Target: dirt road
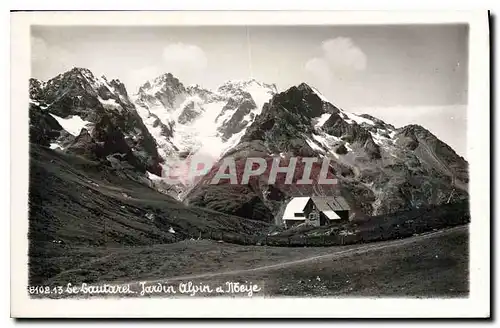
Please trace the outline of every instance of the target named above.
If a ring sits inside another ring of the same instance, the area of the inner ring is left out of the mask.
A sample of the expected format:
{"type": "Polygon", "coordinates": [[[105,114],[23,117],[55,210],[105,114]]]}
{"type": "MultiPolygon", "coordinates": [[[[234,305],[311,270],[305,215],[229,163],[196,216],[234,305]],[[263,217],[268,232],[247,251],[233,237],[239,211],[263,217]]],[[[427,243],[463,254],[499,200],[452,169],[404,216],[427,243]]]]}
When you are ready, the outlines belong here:
{"type": "Polygon", "coordinates": [[[261,266],[250,269],[225,271],[219,272],[179,276],[157,280],[147,281],[147,283],[166,282],[172,282],[176,281],[209,278],[228,275],[241,275],[247,273],[279,269],[300,264],[303,264],[323,259],[332,259],[344,257],[385,249],[385,248],[398,247],[421,241],[427,239],[432,238],[455,231],[467,230],[468,226],[461,226],[424,234],[408,238],[384,242],[359,245],[346,250],[338,250],[340,247],[333,247],[336,249],[332,253],[316,256],[308,257],[303,259],[283,262],[272,265],[261,266]]]}
{"type": "MultiPolygon", "coordinates": [[[[318,253],[300,258],[292,253],[302,249],[288,248],[291,260],[283,258],[273,265],[263,257],[260,267],[256,261],[254,267],[210,272],[210,266],[205,267],[203,273],[165,277],[161,279],[148,279],[107,283],[114,286],[118,286],[131,290],[126,294],[86,293],[54,295],[49,297],[105,298],[124,297],[178,297],[189,296],[189,292],[168,293],[161,289],[169,286],[178,291],[181,285],[192,284],[193,288],[204,285],[209,285],[214,287],[225,286],[229,281],[244,284],[254,283],[264,287],[259,295],[280,296],[344,296],[348,295],[369,296],[430,296],[461,297],[468,294],[468,226],[460,226],[452,228],[423,234],[404,239],[366,244],[335,247],[312,250],[318,253]],[[155,291],[140,295],[145,287],[161,288],[155,291]]],[[[201,297],[222,295],[228,292],[209,292],[197,291],[196,296],[201,297]]],[[[237,263],[245,259],[227,257],[227,266],[234,268],[237,263]]],[[[89,285],[102,286],[104,282],[89,285]]]]}

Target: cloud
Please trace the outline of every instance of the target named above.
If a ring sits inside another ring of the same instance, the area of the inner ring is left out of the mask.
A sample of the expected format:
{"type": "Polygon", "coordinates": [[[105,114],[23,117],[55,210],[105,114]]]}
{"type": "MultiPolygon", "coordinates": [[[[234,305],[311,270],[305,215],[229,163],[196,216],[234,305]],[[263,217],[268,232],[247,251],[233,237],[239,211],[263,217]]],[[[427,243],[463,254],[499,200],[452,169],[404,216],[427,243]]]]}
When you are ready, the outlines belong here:
{"type": "Polygon", "coordinates": [[[363,51],[352,42],[351,38],[339,37],[337,38],[323,41],[322,48],[324,57],[334,72],[337,70],[350,70],[361,71],[366,68],[367,58],[363,51]]]}
{"type": "Polygon", "coordinates": [[[163,58],[165,66],[172,74],[181,76],[182,75],[188,75],[200,73],[206,69],[208,61],[205,52],[198,46],[190,44],[179,43],[175,43],[166,46],[163,50],[163,58]]]}
{"type": "Polygon", "coordinates": [[[324,40],[321,45],[321,56],[309,59],[305,64],[305,69],[318,80],[319,83],[325,85],[329,85],[333,79],[341,79],[345,77],[348,77],[356,72],[365,70],[367,66],[367,56],[350,38],[342,37],[324,40]]]}

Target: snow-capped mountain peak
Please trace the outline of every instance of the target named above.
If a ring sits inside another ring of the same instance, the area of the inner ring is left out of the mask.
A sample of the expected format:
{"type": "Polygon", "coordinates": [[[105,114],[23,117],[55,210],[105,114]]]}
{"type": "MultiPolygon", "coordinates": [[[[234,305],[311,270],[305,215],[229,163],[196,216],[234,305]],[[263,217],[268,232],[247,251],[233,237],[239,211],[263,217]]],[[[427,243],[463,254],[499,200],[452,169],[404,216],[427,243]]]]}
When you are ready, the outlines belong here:
{"type": "Polygon", "coordinates": [[[160,159],[158,155],[155,142],[142,121],[129,98],[125,86],[118,80],[108,80],[105,76],[97,77],[89,69],[76,67],[68,71],[58,75],[44,83],[34,79],[30,79],[30,119],[34,121],[43,122],[51,128],[49,133],[45,127],[41,129],[31,125],[33,138],[37,140],[43,140],[44,145],[58,145],[68,151],[88,156],[94,159],[101,159],[118,154],[127,162],[141,171],[149,170],[158,173],[160,159]]]}
{"type": "Polygon", "coordinates": [[[277,93],[277,89],[275,84],[267,84],[263,82],[258,81],[255,79],[250,79],[248,80],[230,80],[220,86],[217,90],[221,94],[229,96],[240,96],[241,92],[245,92],[249,93],[255,102],[257,106],[260,110],[266,101],[267,102],[273,95],[277,93]]]}
{"type": "Polygon", "coordinates": [[[184,158],[185,154],[210,156],[216,159],[229,149],[239,142],[240,138],[262,110],[264,103],[268,102],[276,92],[276,86],[258,81],[254,79],[249,80],[229,81],[223,84],[214,91],[205,88],[197,84],[186,86],[171,74],[167,73],[145,83],[134,97],[136,107],[143,120],[157,141],[160,155],[166,159],[166,166],[170,163],[184,158]]]}

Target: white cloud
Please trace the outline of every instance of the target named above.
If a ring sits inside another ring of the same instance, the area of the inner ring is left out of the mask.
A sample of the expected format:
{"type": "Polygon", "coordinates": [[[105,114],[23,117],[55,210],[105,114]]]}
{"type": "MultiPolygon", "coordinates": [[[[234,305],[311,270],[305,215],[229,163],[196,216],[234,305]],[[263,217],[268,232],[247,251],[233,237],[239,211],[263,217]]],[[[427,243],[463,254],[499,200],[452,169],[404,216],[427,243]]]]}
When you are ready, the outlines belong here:
{"type": "Polygon", "coordinates": [[[198,74],[206,69],[208,60],[204,51],[200,47],[191,44],[175,43],[166,46],[163,51],[163,58],[165,66],[169,72],[180,77],[184,77],[181,75],[187,75],[198,74]]]}
{"type": "Polygon", "coordinates": [[[333,79],[342,79],[350,76],[356,72],[365,70],[367,65],[367,57],[363,51],[349,38],[343,37],[338,37],[323,41],[321,45],[321,55],[310,59],[305,64],[305,70],[311,74],[317,84],[326,87],[330,87],[333,79]]]}
{"type": "Polygon", "coordinates": [[[323,41],[322,45],[323,55],[330,67],[335,72],[341,70],[350,70],[361,71],[365,69],[367,64],[367,58],[363,51],[352,42],[351,38],[340,37],[323,41]]]}

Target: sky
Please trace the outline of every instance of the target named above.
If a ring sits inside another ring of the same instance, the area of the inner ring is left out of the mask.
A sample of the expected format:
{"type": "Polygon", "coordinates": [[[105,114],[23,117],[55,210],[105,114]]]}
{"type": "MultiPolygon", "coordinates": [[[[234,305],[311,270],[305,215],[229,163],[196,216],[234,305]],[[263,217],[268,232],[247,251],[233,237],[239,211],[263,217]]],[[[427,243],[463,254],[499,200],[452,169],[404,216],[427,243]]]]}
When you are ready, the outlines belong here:
{"type": "Polygon", "coordinates": [[[129,93],[135,93],[138,87],[150,79],[167,72],[174,74],[186,85],[197,84],[210,89],[215,89],[228,80],[242,80],[253,78],[268,83],[275,83],[280,92],[304,82],[315,86],[335,105],[356,113],[368,113],[398,127],[408,124],[421,124],[447,143],[461,155],[466,157],[466,136],[468,48],[468,27],[464,25],[325,26],[267,26],[123,27],[75,26],[67,27],[32,26],[32,77],[47,80],[73,67],[86,67],[96,75],[105,75],[108,79],[119,78],[125,85],[129,93]]]}

